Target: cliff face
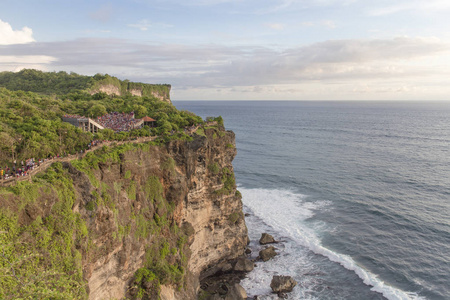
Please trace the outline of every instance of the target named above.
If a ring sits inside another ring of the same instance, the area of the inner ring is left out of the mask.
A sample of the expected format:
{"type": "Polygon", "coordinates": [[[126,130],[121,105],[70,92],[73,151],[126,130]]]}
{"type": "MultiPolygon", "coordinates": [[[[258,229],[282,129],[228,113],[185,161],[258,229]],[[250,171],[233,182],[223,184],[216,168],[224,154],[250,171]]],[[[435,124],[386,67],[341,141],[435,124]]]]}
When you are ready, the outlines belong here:
{"type": "Polygon", "coordinates": [[[97,82],[94,87],[89,90],[89,93],[92,95],[101,92],[105,93],[108,95],[124,96],[129,93],[130,95],[142,97],[145,96],[150,97],[154,97],[159,100],[165,102],[171,103],[170,96],[171,85],[157,85],[138,83],[126,83],[115,78],[109,80],[97,82]]]}
{"type": "Polygon", "coordinates": [[[134,297],[139,293],[154,297],[157,288],[151,280],[138,282],[135,275],[138,269],[146,267],[158,276],[160,271],[161,299],[196,299],[199,275],[209,267],[236,257],[242,254],[247,243],[247,231],[244,220],[240,195],[235,188],[233,170],[231,163],[236,153],[234,145],[234,133],[207,128],[204,136],[197,136],[192,142],[174,141],[164,146],[156,146],[123,152],[117,162],[99,164],[99,168],[88,176],[68,164],[77,195],[74,208],[86,221],[90,238],[90,249],[84,253],[82,265],[84,277],[89,287],[89,299],[104,299],[134,297]],[[183,271],[185,275],[182,280],[178,279],[183,271]],[[162,257],[161,252],[170,251],[162,257]],[[165,265],[161,267],[161,259],[165,265]]]}
{"type": "Polygon", "coordinates": [[[106,84],[98,86],[96,89],[95,89],[91,91],[91,94],[94,94],[100,92],[106,93],[108,95],[112,95],[121,96],[121,93],[120,88],[115,85],[111,84],[106,84]]]}
{"type": "Polygon", "coordinates": [[[196,299],[199,289],[199,280],[243,253],[248,241],[240,194],[236,189],[232,164],[236,152],[233,132],[226,132],[217,125],[198,129],[192,140],[176,140],[166,143],[128,143],[119,146],[105,147],[86,154],[84,158],[54,163],[44,172],[30,178],[30,182],[20,182],[13,186],[0,189],[0,273],[5,274],[0,279],[0,299],[34,298],[38,295],[43,298],[83,299],[196,299]]]}

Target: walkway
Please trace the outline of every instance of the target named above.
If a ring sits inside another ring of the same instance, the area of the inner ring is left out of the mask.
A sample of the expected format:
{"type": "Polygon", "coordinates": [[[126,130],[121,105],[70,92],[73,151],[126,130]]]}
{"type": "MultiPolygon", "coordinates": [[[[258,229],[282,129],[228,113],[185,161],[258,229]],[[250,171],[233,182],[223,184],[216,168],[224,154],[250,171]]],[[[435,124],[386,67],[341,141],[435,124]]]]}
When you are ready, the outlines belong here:
{"type": "MultiPolygon", "coordinates": [[[[80,154],[69,155],[65,157],[56,158],[52,158],[47,160],[43,163],[28,172],[27,176],[14,177],[4,180],[0,180],[0,186],[9,186],[19,181],[28,181],[32,182],[32,177],[39,172],[45,171],[52,163],[57,162],[68,162],[75,159],[79,159],[84,157],[88,153],[96,150],[104,146],[110,146],[111,144],[120,145],[127,143],[142,143],[151,141],[155,140],[158,136],[152,136],[150,137],[141,137],[134,140],[118,141],[110,141],[102,142],[88,150],[84,151],[80,154]]],[[[217,124],[216,120],[212,122],[207,122],[201,125],[192,126],[185,129],[185,133],[192,135],[200,126],[211,126],[217,124]]]]}
{"type": "Polygon", "coordinates": [[[16,182],[21,181],[32,181],[31,177],[40,172],[44,171],[52,164],[56,162],[68,162],[75,159],[79,159],[84,157],[88,153],[96,150],[104,146],[110,146],[111,144],[120,145],[127,143],[142,143],[152,141],[156,139],[156,136],[149,137],[141,137],[134,140],[126,141],[111,141],[101,142],[95,146],[88,150],[86,150],[79,154],[69,155],[65,157],[51,158],[45,161],[38,166],[37,166],[32,170],[30,170],[26,176],[14,177],[9,178],[5,180],[0,180],[0,186],[9,186],[16,182]]]}

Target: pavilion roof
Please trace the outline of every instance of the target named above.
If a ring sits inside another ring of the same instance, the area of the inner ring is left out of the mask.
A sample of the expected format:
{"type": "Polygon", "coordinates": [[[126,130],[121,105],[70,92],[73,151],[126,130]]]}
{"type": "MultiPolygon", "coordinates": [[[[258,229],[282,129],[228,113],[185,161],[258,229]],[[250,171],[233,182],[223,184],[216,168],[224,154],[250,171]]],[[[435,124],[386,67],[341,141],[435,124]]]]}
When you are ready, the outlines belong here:
{"type": "Polygon", "coordinates": [[[156,121],[156,120],[147,116],[145,116],[145,117],[141,119],[145,122],[151,122],[156,121]]]}

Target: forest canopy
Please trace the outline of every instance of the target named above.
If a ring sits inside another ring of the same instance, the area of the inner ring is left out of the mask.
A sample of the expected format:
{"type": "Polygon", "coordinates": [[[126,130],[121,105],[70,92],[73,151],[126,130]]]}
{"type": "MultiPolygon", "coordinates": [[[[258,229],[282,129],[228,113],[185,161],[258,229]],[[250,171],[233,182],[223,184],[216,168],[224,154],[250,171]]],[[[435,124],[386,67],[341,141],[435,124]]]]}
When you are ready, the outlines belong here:
{"type": "Polygon", "coordinates": [[[105,74],[97,74],[93,76],[86,76],[77,74],[72,72],[68,73],[63,71],[57,72],[44,72],[32,69],[25,69],[18,72],[0,72],[0,87],[4,87],[13,91],[28,91],[46,94],[50,95],[55,94],[59,95],[72,93],[79,91],[87,92],[92,94],[102,86],[111,85],[117,88],[121,96],[125,96],[133,91],[140,91],[143,96],[149,96],[160,95],[169,100],[169,95],[171,87],[169,84],[148,84],[133,82],[126,80],[122,81],[115,77],[105,74]]]}

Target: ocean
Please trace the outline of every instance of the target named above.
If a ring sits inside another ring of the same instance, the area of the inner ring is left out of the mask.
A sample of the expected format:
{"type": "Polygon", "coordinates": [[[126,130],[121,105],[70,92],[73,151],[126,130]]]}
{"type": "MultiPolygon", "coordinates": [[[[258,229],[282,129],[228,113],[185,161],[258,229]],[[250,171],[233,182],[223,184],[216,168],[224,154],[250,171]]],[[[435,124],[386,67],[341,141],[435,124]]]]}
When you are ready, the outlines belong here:
{"type": "Polygon", "coordinates": [[[450,102],[392,102],[270,101],[174,101],[176,108],[189,110],[203,117],[220,115],[224,118],[226,129],[236,132],[237,155],[233,163],[238,187],[242,195],[254,258],[261,247],[258,243],[261,233],[266,232],[283,242],[275,245],[279,255],[267,262],[258,262],[256,268],[241,283],[250,296],[261,295],[260,299],[278,299],[271,293],[270,282],[273,275],[291,275],[298,283],[288,299],[450,299],[450,102]]]}

